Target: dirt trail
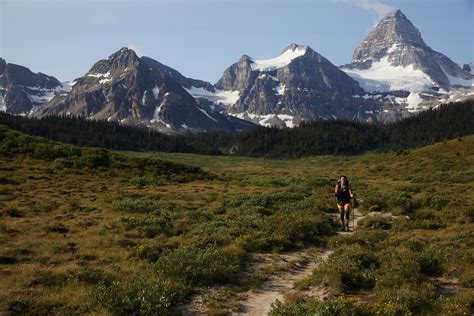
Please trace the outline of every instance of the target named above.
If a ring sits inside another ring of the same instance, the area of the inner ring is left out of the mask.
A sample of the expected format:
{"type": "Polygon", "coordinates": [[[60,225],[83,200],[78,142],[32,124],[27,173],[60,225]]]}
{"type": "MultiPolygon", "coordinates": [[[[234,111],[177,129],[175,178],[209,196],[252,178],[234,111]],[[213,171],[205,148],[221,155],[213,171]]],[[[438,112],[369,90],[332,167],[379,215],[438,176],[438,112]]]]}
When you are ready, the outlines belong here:
{"type": "MultiPolygon", "coordinates": [[[[290,271],[282,275],[275,276],[263,284],[263,286],[257,291],[252,291],[248,293],[247,298],[242,304],[242,312],[231,314],[234,315],[267,315],[271,308],[271,304],[276,300],[284,301],[284,295],[292,291],[295,282],[311,275],[318,262],[324,261],[329,257],[332,252],[328,249],[324,249],[312,257],[310,257],[306,265],[297,270],[290,271]]],[[[357,227],[359,221],[366,216],[362,215],[357,209],[353,209],[353,220],[351,219],[350,225],[351,231],[347,232],[338,232],[338,234],[351,235],[357,227]]],[[[310,293],[312,297],[316,296],[323,300],[327,295],[327,291],[323,288],[319,288],[317,289],[312,289],[310,293]]]]}
{"type": "MultiPolygon", "coordinates": [[[[255,291],[251,291],[247,293],[247,299],[242,304],[241,312],[231,314],[234,315],[267,315],[271,308],[271,304],[276,300],[284,301],[284,294],[290,292],[293,288],[293,284],[297,281],[311,275],[316,265],[314,257],[306,256],[306,263],[293,270],[287,272],[282,275],[278,275],[274,276],[264,283],[261,288],[255,291]]],[[[324,250],[316,254],[317,258],[320,260],[326,260],[331,252],[328,250],[324,250]]],[[[295,256],[293,260],[297,259],[295,256]]]]}
{"type": "MultiPolygon", "coordinates": [[[[332,251],[328,249],[323,249],[314,255],[310,255],[304,252],[296,252],[279,255],[280,260],[283,256],[285,261],[296,261],[301,262],[292,269],[281,274],[272,275],[258,290],[252,290],[243,294],[243,299],[241,302],[241,307],[238,312],[231,312],[230,315],[267,315],[271,308],[272,303],[277,300],[284,301],[285,295],[292,292],[294,283],[311,275],[319,262],[325,261],[330,255],[332,251]]],[[[188,308],[181,309],[183,315],[206,315],[205,308],[202,304],[202,300],[195,297],[194,302],[188,305],[188,308]],[[194,308],[189,309],[190,305],[194,305],[194,308]],[[200,308],[196,308],[196,305],[200,305],[200,308]]],[[[351,235],[357,227],[359,221],[365,217],[374,215],[378,213],[363,215],[357,209],[353,209],[353,218],[350,222],[350,232],[338,232],[338,234],[345,235],[351,235]]],[[[326,298],[328,294],[327,290],[323,288],[313,288],[307,293],[313,297],[318,297],[322,300],[326,298]]]]}

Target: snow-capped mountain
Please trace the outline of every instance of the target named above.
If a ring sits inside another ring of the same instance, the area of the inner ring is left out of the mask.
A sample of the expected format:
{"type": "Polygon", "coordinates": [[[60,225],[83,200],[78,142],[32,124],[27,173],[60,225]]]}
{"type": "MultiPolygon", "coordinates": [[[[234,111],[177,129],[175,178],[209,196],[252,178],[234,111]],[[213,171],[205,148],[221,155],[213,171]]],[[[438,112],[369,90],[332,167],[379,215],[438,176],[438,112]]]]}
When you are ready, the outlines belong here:
{"type": "Polygon", "coordinates": [[[60,82],[55,78],[42,73],[33,73],[27,68],[19,65],[8,63],[2,58],[0,58],[0,111],[8,112],[14,114],[27,115],[36,107],[52,99],[55,94],[65,93],[71,89],[70,84],[60,82]]]}
{"type": "Polygon", "coordinates": [[[365,91],[373,93],[392,91],[406,91],[410,94],[405,98],[396,98],[396,103],[400,104],[410,111],[417,111],[427,107],[422,105],[439,98],[458,88],[471,88],[474,82],[471,74],[460,67],[446,56],[430,48],[423,40],[420,32],[407,18],[401,11],[397,10],[389,14],[382,19],[359,46],[355,50],[353,54],[352,63],[342,67],[343,71],[359,82],[361,86],[365,91]]]}
{"type": "Polygon", "coordinates": [[[294,127],[305,121],[316,119],[344,118],[353,120],[387,122],[403,118],[445,102],[460,101],[474,97],[474,61],[461,67],[442,54],[431,49],[423,40],[420,31],[398,9],[382,19],[353,53],[352,63],[338,67],[306,45],[291,44],[276,57],[269,59],[254,59],[246,55],[226,69],[216,84],[185,77],[176,70],[148,57],[138,57],[132,49],[123,48],[105,59],[99,61],[82,77],[68,84],[41,73],[35,74],[24,67],[7,63],[0,57],[0,110],[16,114],[27,114],[38,117],[49,115],[71,115],[120,122],[124,124],[143,126],[169,133],[174,133],[225,130],[231,131],[252,128],[257,124],[267,126],[294,127]]]}
{"type": "Polygon", "coordinates": [[[100,119],[119,122],[131,125],[144,126],[165,132],[189,132],[223,130],[240,130],[252,128],[253,124],[236,118],[227,116],[202,105],[198,105],[195,100],[182,86],[197,86],[213,89],[212,85],[202,81],[186,78],[177,71],[150,58],[146,57],[139,58],[133,50],[127,48],[123,48],[107,58],[99,61],[82,77],[77,79],[70,93],[56,96],[48,102],[37,108],[33,115],[39,117],[47,115],[68,115],[85,117],[89,119],[100,119]]]}
{"type": "Polygon", "coordinates": [[[374,109],[375,102],[366,98],[360,98],[365,94],[356,81],[351,78],[322,56],[308,46],[292,44],[288,47],[278,56],[271,59],[257,60],[245,55],[227,69],[221,78],[215,85],[215,92],[200,88],[194,87],[188,91],[196,98],[206,99],[220,105],[227,110],[229,114],[267,126],[285,126],[292,127],[299,124],[303,120],[309,120],[317,118],[329,118],[338,117],[352,119],[356,118],[363,119],[374,109]]]}

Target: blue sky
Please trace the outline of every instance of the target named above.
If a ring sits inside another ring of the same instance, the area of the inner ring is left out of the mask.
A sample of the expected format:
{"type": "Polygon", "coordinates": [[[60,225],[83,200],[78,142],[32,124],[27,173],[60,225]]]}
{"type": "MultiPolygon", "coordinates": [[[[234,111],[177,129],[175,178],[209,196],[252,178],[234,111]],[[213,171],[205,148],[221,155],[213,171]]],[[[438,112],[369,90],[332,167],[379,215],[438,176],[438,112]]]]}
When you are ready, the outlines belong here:
{"type": "Polygon", "coordinates": [[[474,60],[474,0],[402,0],[398,1],[352,0],[177,0],[158,1],[130,0],[0,0],[0,56],[9,62],[23,65],[35,72],[43,72],[54,76],[61,80],[71,80],[86,73],[96,61],[106,57],[124,46],[134,48],[139,54],[151,57],[176,69],[186,76],[214,82],[222,75],[223,71],[243,54],[259,59],[275,57],[287,46],[293,42],[308,45],[337,65],[349,63],[354,49],[365,37],[380,18],[391,8],[401,9],[420,31],[426,43],[432,48],[445,54],[457,63],[462,64],[474,60]]]}

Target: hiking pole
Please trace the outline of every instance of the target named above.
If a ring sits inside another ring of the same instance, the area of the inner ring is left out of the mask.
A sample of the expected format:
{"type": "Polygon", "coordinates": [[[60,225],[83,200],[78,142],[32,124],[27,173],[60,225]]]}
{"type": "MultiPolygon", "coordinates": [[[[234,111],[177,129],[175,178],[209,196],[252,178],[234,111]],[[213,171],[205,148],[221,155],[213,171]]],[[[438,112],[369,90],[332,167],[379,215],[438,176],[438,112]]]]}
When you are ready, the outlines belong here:
{"type": "Polygon", "coordinates": [[[355,231],[355,219],[356,213],[356,209],[354,206],[353,221],[353,231],[355,231]]]}
{"type": "Polygon", "coordinates": [[[354,207],[353,222],[353,231],[355,231],[355,222],[356,210],[357,210],[359,205],[358,204],[357,200],[356,199],[354,195],[353,200],[354,207]]]}

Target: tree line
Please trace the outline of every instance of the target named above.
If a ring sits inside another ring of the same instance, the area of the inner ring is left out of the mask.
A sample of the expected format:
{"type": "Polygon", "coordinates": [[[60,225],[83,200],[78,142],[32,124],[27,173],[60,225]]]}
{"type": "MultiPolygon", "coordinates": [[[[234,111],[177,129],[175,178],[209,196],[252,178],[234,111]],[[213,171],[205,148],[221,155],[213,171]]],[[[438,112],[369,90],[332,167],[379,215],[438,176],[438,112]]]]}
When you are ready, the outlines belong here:
{"type": "Polygon", "coordinates": [[[336,154],[352,155],[371,150],[392,151],[423,146],[441,141],[474,134],[474,100],[443,105],[435,110],[427,110],[415,116],[389,124],[365,123],[341,120],[320,120],[304,123],[296,128],[288,129],[259,127],[253,130],[242,132],[216,132],[180,135],[168,135],[143,128],[121,125],[114,122],[88,120],[76,117],[51,116],[39,119],[16,116],[0,112],[0,124],[25,133],[79,146],[97,147],[120,150],[175,152],[215,155],[232,154],[255,157],[285,158],[284,159],[315,155],[336,154]]]}

